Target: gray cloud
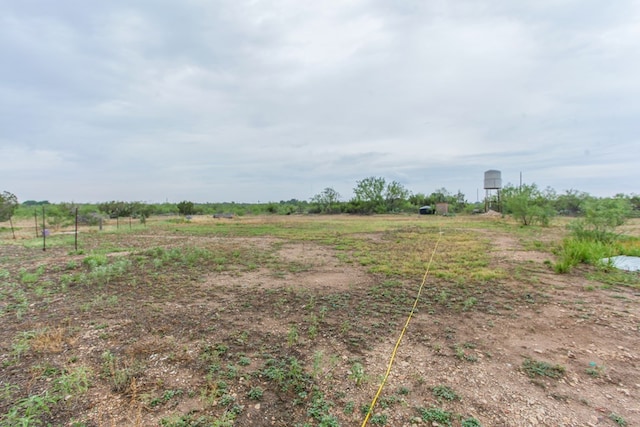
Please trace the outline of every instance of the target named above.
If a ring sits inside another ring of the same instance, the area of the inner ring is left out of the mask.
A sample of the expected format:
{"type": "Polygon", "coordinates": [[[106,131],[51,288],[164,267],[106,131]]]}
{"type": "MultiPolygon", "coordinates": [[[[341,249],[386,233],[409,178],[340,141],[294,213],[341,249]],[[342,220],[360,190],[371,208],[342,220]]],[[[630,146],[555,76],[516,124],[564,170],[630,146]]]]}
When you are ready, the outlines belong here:
{"type": "Polygon", "coordinates": [[[636,186],[640,173],[634,162],[639,141],[640,54],[635,43],[640,37],[640,8],[636,2],[548,1],[521,3],[502,0],[444,2],[331,1],[304,5],[290,0],[193,2],[119,1],[90,4],[68,0],[59,2],[29,1],[5,4],[0,24],[0,128],[1,182],[21,199],[96,201],[115,199],[127,200],[262,201],[309,197],[330,185],[348,199],[357,180],[373,175],[403,182],[411,191],[428,193],[439,187],[462,191],[474,200],[486,169],[500,169],[505,182],[517,182],[521,171],[526,181],[563,190],[573,188],[599,195],[639,192],[636,186]]]}

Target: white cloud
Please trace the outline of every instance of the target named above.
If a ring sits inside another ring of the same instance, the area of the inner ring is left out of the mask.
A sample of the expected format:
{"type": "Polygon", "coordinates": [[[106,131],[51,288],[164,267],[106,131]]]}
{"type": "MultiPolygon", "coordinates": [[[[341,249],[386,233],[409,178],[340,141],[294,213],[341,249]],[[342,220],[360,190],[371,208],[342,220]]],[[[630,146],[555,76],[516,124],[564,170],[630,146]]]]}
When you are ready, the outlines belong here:
{"type": "Polygon", "coordinates": [[[0,70],[0,155],[16,160],[0,172],[6,189],[18,188],[32,199],[89,200],[120,199],[151,200],[255,200],[306,199],[326,186],[336,186],[347,198],[356,180],[373,175],[401,180],[413,191],[428,192],[443,186],[462,189],[472,199],[486,169],[502,169],[506,176],[517,177],[519,171],[547,186],[602,192],[637,191],[627,182],[637,182],[639,173],[628,159],[637,146],[640,57],[635,45],[640,25],[640,7],[631,0],[606,5],[594,0],[574,0],[516,3],[506,0],[409,2],[399,4],[369,0],[304,3],[292,1],[230,1],[144,4],[115,1],[82,7],[65,1],[35,6],[25,2],[8,5],[0,20],[0,54],[7,65],[0,70]],[[46,183],[18,179],[44,170],[49,174],[46,183]]]}
{"type": "MultiPolygon", "coordinates": [[[[53,172],[58,173],[73,165],[73,158],[69,153],[43,149],[24,148],[13,146],[0,147],[0,158],[3,159],[2,166],[3,172],[13,176],[24,177],[31,175],[43,176],[53,172]]],[[[8,143],[3,142],[3,145],[8,143]]]]}

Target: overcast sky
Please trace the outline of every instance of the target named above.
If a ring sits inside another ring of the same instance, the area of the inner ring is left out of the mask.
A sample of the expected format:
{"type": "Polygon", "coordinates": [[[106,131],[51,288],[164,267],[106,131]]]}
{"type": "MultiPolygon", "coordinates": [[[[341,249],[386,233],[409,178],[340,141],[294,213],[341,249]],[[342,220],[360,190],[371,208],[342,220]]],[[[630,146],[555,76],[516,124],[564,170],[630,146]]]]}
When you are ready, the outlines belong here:
{"type": "Polygon", "coordinates": [[[464,192],[470,202],[482,197],[485,170],[500,169],[504,183],[534,183],[563,192],[572,188],[599,196],[640,193],[640,2],[636,0],[455,0],[320,0],[208,0],[142,1],[0,0],[0,191],[9,190],[23,200],[94,202],[113,200],[156,202],[190,200],[196,202],[306,200],[330,186],[348,200],[357,181],[372,176],[398,181],[413,193],[430,193],[439,188],[464,192]]]}

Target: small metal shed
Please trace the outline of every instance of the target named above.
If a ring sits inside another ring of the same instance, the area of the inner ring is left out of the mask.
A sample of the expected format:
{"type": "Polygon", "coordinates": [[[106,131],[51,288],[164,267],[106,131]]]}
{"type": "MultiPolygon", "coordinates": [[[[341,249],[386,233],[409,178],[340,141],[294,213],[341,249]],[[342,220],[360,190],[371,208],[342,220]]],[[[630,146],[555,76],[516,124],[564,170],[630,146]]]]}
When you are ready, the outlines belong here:
{"type": "Polygon", "coordinates": [[[419,208],[419,213],[422,215],[432,214],[436,211],[433,208],[433,207],[427,205],[419,208]]]}

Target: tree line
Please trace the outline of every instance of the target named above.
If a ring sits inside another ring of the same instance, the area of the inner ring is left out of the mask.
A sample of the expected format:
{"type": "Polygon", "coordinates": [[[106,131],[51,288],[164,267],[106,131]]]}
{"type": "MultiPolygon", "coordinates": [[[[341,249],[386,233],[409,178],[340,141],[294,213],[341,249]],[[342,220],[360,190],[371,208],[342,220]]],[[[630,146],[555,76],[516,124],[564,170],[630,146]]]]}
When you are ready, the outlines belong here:
{"type": "MultiPolygon", "coordinates": [[[[104,219],[126,217],[138,218],[143,223],[150,215],[213,215],[222,213],[239,216],[246,215],[275,214],[285,215],[296,214],[364,214],[417,213],[421,206],[434,206],[439,203],[448,203],[448,212],[454,214],[484,211],[484,203],[469,203],[461,190],[454,193],[442,187],[430,193],[413,193],[397,181],[388,181],[384,177],[370,176],[356,182],[351,199],[346,200],[333,188],[327,187],[307,200],[290,199],[286,201],[262,203],[196,203],[186,200],[176,203],[151,204],[142,202],[111,201],[95,204],[62,203],[52,204],[47,201],[28,200],[21,204],[15,195],[7,191],[0,193],[0,222],[9,221],[14,214],[21,217],[31,216],[44,205],[48,223],[53,227],[63,226],[75,220],[76,210],[80,224],[93,225],[104,219]]],[[[611,198],[598,199],[582,191],[569,190],[561,194],[550,188],[540,189],[535,183],[516,186],[509,184],[501,190],[500,197],[493,195],[491,206],[495,206],[504,214],[512,216],[524,225],[537,224],[546,226],[555,215],[584,216],[594,209],[597,204],[609,203],[610,208],[615,206],[627,216],[640,216],[640,195],[630,195],[618,194],[611,198]]]]}
{"type": "Polygon", "coordinates": [[[371,176],[358,181],[353,189],[354,196],[350,200],[342,201],[339,193],[329,186],[311,198],[311,213],[333,214],[338,213],[366,214],[405,213],[415,213],[421,206],[429,206],[434,207],[438,203],[449,203],[449,212],[458,213],[463,212],[469,204],[462,192],[452,193],[445,188],[440,188],[429,194],[421,193],[412,193],[397,181],[388,181],[383,177],[371,176]]]}

